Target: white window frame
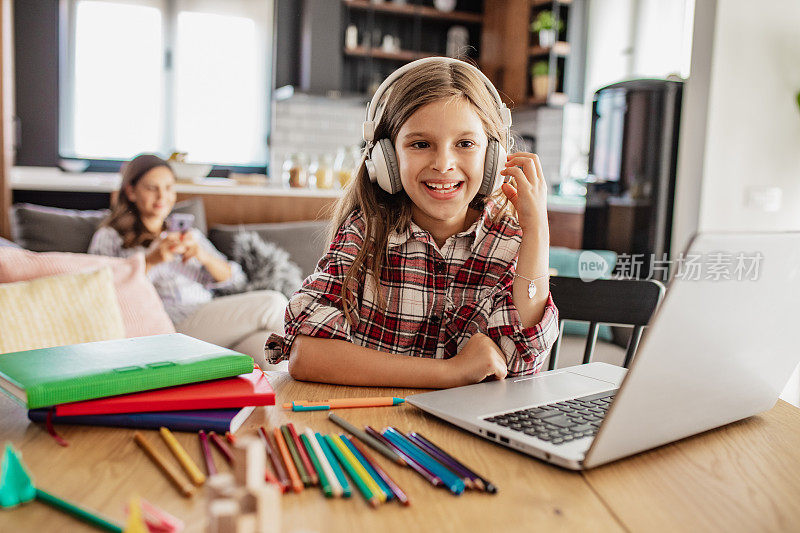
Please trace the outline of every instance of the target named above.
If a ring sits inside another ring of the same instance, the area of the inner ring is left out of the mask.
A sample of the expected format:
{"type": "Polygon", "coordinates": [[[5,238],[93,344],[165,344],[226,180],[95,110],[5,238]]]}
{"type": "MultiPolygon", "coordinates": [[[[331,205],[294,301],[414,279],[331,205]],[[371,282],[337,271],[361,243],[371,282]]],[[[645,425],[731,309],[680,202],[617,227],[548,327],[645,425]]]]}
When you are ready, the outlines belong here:
{"type": "MultiPolygon", "coordinates": [[[[259,22],[258,28],[262,33],[264,65],[262,84],[263,90],[263,124],[264,160],[238,164],[214,161],[201,161],[205,163],[214,163],[224,168],[262,168],[268,166],[270,158],[269,139],[272,109],[271,103],[274,72],[274,34],[275,0],[106,0],[112,3],[120,3],[155,7],[162,12],[164,53],[162,65],[164,72],[161,94],[164,113],[161,128],[161,153],[166,156],[174,149],[176,118],[174,71],[171,64],[174,53],[174,33],[177,26],[177,13],[182,9],[209,13],[234,15],[263,13],[263,17],[253,17],[259,22]],[[261,10],[253,8],[260,2],[261,10]]],[[[59,63],[59,157],[88,159],[75,154],[74,123],[74,86],[77,5],[80,0],[60,0],[59,63]]]]}

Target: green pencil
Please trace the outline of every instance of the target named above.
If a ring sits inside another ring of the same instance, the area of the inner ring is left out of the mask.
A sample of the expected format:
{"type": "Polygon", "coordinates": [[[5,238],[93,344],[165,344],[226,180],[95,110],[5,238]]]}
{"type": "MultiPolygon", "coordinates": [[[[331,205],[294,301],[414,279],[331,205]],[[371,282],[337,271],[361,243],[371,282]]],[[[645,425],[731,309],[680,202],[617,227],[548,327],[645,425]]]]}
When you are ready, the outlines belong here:
{"type": "Polygon", "coordinates": [[[339,441],[337,435],[325,435],[324,437],[335,455],[366,500],[372,507],[377,507],[379,503],[378,498],[372,492],[347,458],[343,452],[344,444],[339,441]]]}
{"type": "Polygon", "coordinates": [[[321,488],[326,497],[333,497],[333,490],[326,476],[310,442],[306,434],[300,434],[299,437],[303,443],[314,468],[315,468],[319,477],[321,488]]]}
{"type": "Polygon", "coordinates": [[[77,506],[71,503],[61,499],[41,489],[36,488],[36,499],[48,504],[58,509],[84,521],[98,528],[108,531],[122,533],[123,529],[119,526],[106,520],[103,518],[77,506]]]}
{"type": "Polygon", "coordinates": [[[312,485],[312,480],[305,468],[301,459],[298,451],[287,426],[285,425],[280,427],[280,430],[285,440],[292,459],[297,467],[298,473],[304,486],[308,486],[312,485]]]}
{"type": "Polygon", "coordinates": [[[315,433],[315,437],[321,448],[337,480],[342,487],[343,493],[343,497],[349,498],[352,492],[344,473],[341,468],[327,441],[323,435],[317,432],[315,433]]]}

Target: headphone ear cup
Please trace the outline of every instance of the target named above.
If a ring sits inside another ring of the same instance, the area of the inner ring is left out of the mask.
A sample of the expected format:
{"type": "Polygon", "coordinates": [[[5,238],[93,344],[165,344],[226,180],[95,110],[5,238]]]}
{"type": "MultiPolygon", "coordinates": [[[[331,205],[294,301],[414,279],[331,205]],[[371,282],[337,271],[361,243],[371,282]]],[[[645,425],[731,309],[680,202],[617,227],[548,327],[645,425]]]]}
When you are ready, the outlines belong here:
{"type": "Polygon", "coordinates": [[[507,155],[505,150],[499,141],[495,140],[490,140],[487,146],[485,159],[483,179],[478,194],[488,198],[502,183],[502,179],[499,173],[501,169],[501,165],[504,165],[507,155]]]}
{"type": "Polygon", "coordinates": [[[371,181],[377,182],[381,189],[391,194],[396,194],[402,190],[402,183],[400,179],[399,167],[394,146],[389,138],[379,139],[371,151],[370,156],[374,169],[374,178],[370,175],[371,181]]]}

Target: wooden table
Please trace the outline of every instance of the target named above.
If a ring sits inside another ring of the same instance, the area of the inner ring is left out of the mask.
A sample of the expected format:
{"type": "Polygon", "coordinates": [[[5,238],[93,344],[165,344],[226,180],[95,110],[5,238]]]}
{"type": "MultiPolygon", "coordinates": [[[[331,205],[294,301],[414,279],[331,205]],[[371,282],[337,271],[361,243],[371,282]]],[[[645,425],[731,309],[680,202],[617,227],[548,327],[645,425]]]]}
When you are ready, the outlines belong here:
{"type": "MultiPolygon", "coordinates": [[[[496,484],[500,490],[496,496],[472,491],[456,497],[442,489],[435,489],[411,471],[378,458],[381,463],[413,501],[408,509],[391,502],[372,510],[357,493],[350,500],[328,500],[315,488],[282,496],[282,530],[287,532],[338,531],[488,531],[503,532],[540,530],[611,531],[800,531],[800,410],[780,400],[772,410],[756,417],[584,473],[562,470],[476,437],[407,405],[397,407],[341,410],[340,414],[357,425],[390,426],[421,432],[496,484]]],[[[0,442],[11,441],[21,452],[39,487],[95,509],[124,524],[124,506],[133,495],[140,495],[186,521],[186,531],[202,531],[206,512],[203,489],[192,500],[181,497],[132,441],[133,430],[60,425],[59,432],[71,445],[62,449],[40,426],[28,422],[23,408],[0,394],[0,442]]],[[[347,387],[296,382],[283,372],[270,372],[269,377],[276,390],[278,404],[286,400],[379,395],[406,396],[415,390],[347,387]]],[[[94,531],[74,520],[35,501],[20,508],[0,512],[0,531],[94,531]]],[[[257,409],[237,435],[250,434],[261,424],[271,428],[291,420],[299,429],[308,426],[325,434],[341,431],[328,420],[325,412],[288,412],[272,407],[257,409]]],[[[195,434],[175,433],[199,464],[201,457],[195,434]]],[[[155,431],[145,431],[146,436],[165,454],[166,448],[155,431]]],[[[225,469],[221,456],[217,455],[217,465],[225,469]]]]}

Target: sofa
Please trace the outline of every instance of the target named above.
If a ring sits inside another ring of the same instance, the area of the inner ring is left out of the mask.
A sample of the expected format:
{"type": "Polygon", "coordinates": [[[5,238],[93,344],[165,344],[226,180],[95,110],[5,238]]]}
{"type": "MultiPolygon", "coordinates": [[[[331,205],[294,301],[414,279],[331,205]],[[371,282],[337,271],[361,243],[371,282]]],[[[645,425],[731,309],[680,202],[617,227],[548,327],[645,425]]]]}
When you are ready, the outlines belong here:
{"type": "MultiPolygon", "coordinates": [[[[95,229],[107,214],[105,210],[85,211],[36,206],[28,204],[16,204],[12,210],[12,224],[13,240],[17,245],[33,252],[79,254],[85,254],[95,229]]],[[[325,253],[327,221],[313,221],[238,225],[215,225],[208,229],[202,202],[198,200],[187,200],[176,205],[175,211],[193,213],[197,229],[205,233],[216,248],[230,258],[233,254],[233,245],[236,234],[243,231],[255,231],[264,241],[271,242],[288,252],[291,260],[299,266],[304,278],[312,273],[319,259],[325,253]]],[[[566,325],[559,358],[559,367],[570,366],[581,362],[588,324],[573,323],[566,325]]],[[[594,360],[619,365],[624,359],[624,333],[606,328],[600,332],[594,360]]],[[[580,251],[553,247],[550,254],[551,273],[566,276],[578,276],[578,259],[580,251]]],[[[261,365],[266,368],[263,351],[264,342],[272,331],[263,330],[250,335],[230,348],[252,356],[261,365]]],[[[617,256],[611,252],[602,252],[609,265],[608,276],[614,266],[617,256]]]]}

